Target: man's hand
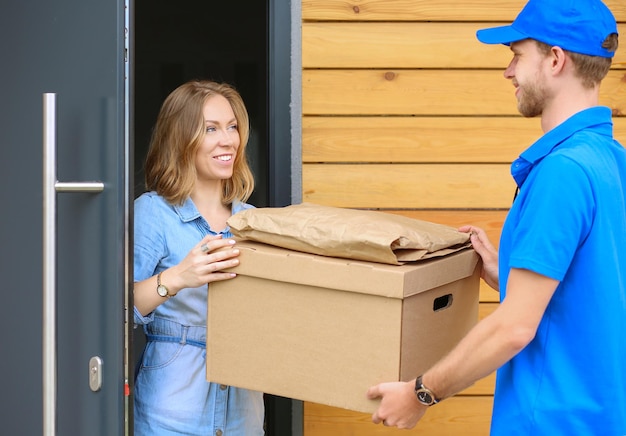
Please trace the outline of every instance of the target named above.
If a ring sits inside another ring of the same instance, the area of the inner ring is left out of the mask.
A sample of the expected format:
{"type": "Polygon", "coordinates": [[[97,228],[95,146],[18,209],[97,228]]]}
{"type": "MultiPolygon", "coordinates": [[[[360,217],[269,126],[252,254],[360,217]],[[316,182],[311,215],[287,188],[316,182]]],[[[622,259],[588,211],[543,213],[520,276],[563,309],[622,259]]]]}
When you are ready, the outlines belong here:
{"type": "Polygon", "coordinates": [[[489,240],[485,231],[478,227],[467,225],[459,228],[458,231],[466,233],[470,233],[470,240],[474,249],[482,257],[483,267],[481,276],[489,286],[498,291],[499,291],[498,253],[496,249],[489,240]]]}
{"type": "Polygon", "coordinates": [[[371,387],[367,392],[368,398],[372,399],[381,398],[380,406],[372,416],[373,423],[377,424],[382,422],[384,426],[393,426],[403,429],[412,429],[422,417],[426,411],[427,407],[418,402],[414,391],[415,379],[411,382],[397,382],[383,383],[371,387]]]}

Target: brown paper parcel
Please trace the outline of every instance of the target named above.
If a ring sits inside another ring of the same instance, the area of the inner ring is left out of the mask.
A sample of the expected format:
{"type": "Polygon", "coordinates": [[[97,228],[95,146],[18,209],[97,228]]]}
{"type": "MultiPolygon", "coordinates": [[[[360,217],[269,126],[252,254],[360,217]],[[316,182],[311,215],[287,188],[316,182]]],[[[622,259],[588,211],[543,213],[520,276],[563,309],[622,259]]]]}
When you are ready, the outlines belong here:
{"type": "Polygon", "coordinates": [[[470,246],[469,235],[448,226],[378,211],[358,210],[303,203],[279,208],[261,208],[244,210],[230,217],[228,223],[234,236],[293,250],[333,257],[353,259],[398,265],[408,262],[446,255],[470,246]]]}

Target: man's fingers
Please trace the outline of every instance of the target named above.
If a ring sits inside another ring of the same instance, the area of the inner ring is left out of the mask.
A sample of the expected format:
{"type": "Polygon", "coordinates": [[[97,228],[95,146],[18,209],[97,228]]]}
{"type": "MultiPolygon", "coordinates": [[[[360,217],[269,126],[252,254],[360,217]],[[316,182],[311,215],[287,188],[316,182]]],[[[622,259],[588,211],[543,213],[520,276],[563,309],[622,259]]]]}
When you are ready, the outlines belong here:
{"type": "Polygon", "coordinates": [[[381,394],[379,386],[381,385],[377,385],[369,388],[367,392],[367,397],[370,399],[375,399],[381,397],[381,394]]]}
{"type": "MultiPolygon", "coordinates": [[[[382,397],[382,393],[380,388],[381,384],[370,387],[367,392],[367,397],[370,399],[376,399],[382,397]]],[[[375,411],[372,416],[372,421],[374,424],[385,423],[384,419],[379,416],[379,412],[380,408],[375,411]]]]}

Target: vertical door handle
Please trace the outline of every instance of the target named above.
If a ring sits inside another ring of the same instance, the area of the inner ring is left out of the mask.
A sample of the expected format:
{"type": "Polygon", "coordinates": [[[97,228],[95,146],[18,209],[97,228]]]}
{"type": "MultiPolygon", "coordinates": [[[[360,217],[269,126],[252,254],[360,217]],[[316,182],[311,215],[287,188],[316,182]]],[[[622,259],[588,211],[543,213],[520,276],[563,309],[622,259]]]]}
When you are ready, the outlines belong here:
{"type": "Polygon", "coordinates": [[[100,182],[58,182],[56,172],[56,93],[44,93],[43,98],[43,351],[43,436],[54,436],[56,432],[56,381],[57,371],[56,364],[57,360],[56,347],[56,192],[79,192],[98,193],[104,191],[104,184],[100,182]]]}

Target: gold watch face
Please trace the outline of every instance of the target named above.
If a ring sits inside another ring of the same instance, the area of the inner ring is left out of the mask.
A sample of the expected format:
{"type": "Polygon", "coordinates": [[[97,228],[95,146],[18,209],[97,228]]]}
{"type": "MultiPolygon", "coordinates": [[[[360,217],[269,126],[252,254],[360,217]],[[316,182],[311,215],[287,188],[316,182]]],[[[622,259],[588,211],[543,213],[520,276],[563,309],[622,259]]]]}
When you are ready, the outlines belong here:
{"type": "Polygon", "coordinates": [[[157,292],[159,296],[164,297],[168,296],[168,289],[163,285],[159,285],[157,288],[157,292]]]}

